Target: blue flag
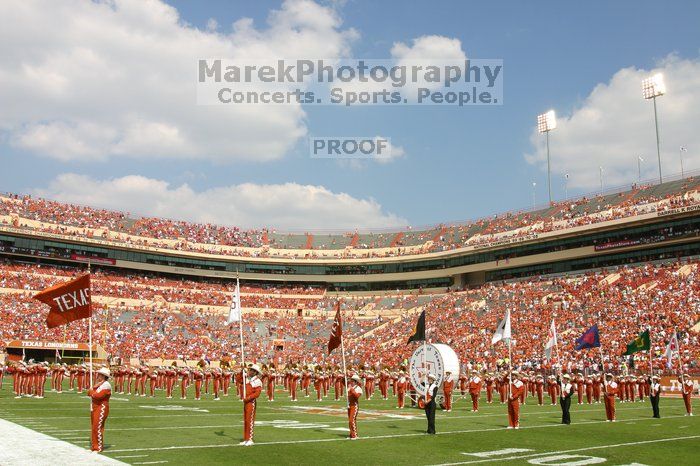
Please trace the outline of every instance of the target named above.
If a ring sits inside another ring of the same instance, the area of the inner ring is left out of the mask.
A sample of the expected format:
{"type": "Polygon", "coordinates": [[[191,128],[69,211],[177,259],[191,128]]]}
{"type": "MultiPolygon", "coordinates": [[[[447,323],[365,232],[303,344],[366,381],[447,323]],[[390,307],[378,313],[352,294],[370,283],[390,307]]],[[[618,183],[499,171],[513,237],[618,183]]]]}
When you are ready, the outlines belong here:
{"type": "Polygon", "coordinates": [[[600,347],[599,332],[597,324],[596,324],[591,327],[580,337],[576,340],[576,344],[575,349],[578,350],[589,348],[600,347]]]}

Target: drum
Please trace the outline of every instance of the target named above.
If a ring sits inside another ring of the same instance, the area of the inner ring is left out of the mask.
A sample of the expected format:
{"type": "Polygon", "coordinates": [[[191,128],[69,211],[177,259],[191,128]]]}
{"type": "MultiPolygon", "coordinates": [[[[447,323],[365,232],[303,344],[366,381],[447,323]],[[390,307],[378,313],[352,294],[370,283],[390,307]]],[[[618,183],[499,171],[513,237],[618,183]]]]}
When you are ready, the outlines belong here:
{"type": "Polygon", "coordinates": [[[410,359],[409,366],[409,373],[412,385],[420,395],[426,396],[428,383],[427,378],[427,374],[434,374],[437,378],[436,383],[440,386],[445,379],[447,372],[450,372],[450,378],[454,383],[459,379],[460,370],[459,359],[453,349],[444,344],[428,344],[417,347],[410,359]]]}

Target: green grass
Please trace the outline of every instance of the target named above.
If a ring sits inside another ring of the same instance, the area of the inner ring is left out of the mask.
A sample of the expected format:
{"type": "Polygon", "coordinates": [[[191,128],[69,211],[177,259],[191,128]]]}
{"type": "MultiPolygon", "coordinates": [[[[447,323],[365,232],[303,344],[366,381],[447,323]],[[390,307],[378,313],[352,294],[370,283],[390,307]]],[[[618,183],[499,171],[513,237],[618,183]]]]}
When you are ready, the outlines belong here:
{"type": "MultiPolygon", "coordinates": [[[[504,404],[482,405],[480,413],[471,413],[467,400],[457,400],[451,413],[437,412],[437,436],[425,436],[426,421],[422,411],[409,408],[397,411],[394,400],[360,400],[361,413],[372,410],[372,415],[359,421],[360,441],[346,441],[347,418],[343,413],[344,404],[328,400],[318,403],[309,397],[293,403],[278,389],[276,402],[270,403],[260,398],[255,435],[256,445],[252,447],[237,446],[242,437],[241,402],[231,397],[213,402],[209,396],[201,401],[172,399],[167,401],[160,390],[154,399],[115,394],[111,402],[106,434],[106,455],[128,463],[208,464],[225,463],[248,464],[408,464],[412,465],[471,462],[487,460],[492,464],[528,464],[528,460],[554,455],[579,455],[573,459],[549,461],[545,464],[564,464],[568,461],[583,461],[581,456],[601,458],[598,463],[616,465],[635,463],[650,465],[671,465],[696,464],[700,443],[700,424],[697,417],[685,417],[681,399],[661,399],[661,420],[651,418],[650,403],[618,404],[618,423],[605,423],[603,405],[572,406],[572,426],[561,426],[559,407],[533,405],[532,399],[522,408],[521,430],[506,430],[507,418],[504,404]],[[529,449],[529,451],[484,458],[467,454],[508,448],[529,449]],[[305,409],[328,408],[328,412],[309,412],[305,409]]],[[[45,400],[12,399],[11,384],[6,382],[0,394],[0,417],[83,447],[89,447],[89,400],[71,392],[60,394],[47,393],[45,400]]]]}

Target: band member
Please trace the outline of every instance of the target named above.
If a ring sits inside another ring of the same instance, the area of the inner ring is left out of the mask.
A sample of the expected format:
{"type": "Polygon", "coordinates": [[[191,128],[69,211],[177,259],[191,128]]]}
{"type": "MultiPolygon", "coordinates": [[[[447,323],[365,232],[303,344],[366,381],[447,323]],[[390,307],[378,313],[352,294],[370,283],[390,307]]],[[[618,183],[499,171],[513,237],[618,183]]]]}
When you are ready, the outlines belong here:
{"type": "Polygon", "coordinates": [[[583,374],[579,372],[576,377],[575,382],[576,380],[576,390],[577,394],[578,404],[581,405],[583,404],[583,399],[585,391],[585,380],[583,374]]]}
{"type": "Polygon", "coordinates": [[[195,400],[201,400],[201,392],[204,376],[202,370],[196,367],[193,371],[193,376],[195,388],[195,400]]]}
{"type": "Polygon", "coordinates": [[[444,408],[447,412],[451,412],[452,404],[452,394],[454,386],[454,382],[451,377],[451,372],[447,371],[445,374],[445,379],[443,383],[443,393],[445,401],[444,402],[444,408]]]}
{"type": "Polygon", "coordinates": [[[111,386],[108,380],[110,376],[110,370],[105,367],[100,369],[96,373],[96,383],[87,393],[92,400],[91,407],[91,428],[92,432],[91,441],[91,450],[99,452],[103,450],[104,433],[106,421],[109,413],[109,399],[111,396],[111,386]]]}
{"type": "Polygon", "coordinates": [[[360,377],[356,374],[349,379],[348,394],[348,414],[350,434],[349,439],[353,440],[358,438],[357,431],[357,417],[359,409],[359,400],[363,392],[361,387],[362,381],[360,377]]]}
{"type": "Polygon", "coordinates": [[[504,372],[500,376],[497,380],[499,380],[499,398],[502,405],[506,403],[509,380],[508,378],[508,374],[504,372]]]}
{"type": "Polygon", "coordinates": [[[486,396],[487,404],[491,404],[493,400],[494,378],[492,374],[488,373],[485,378],[486,392],[486,396]]]}
{"type": "Polygon", "coordinates": [[[148,376],[149,378],[149,391],[150,397],[154,397],[155,395],[155,389],[158,377],[158,371],[154,369],[148,376]]]}
{"type": "Polygon", "coordinates": [[[586,403],[590,405],[593,401],[593,386],[594,382],[592,377],[593,376],[589,375],[585,377],[585,382],[584,380],[585,387],[586,403]]]}
{"type": "Polygon", "coordinates": [[[601,401],[601,388],[603,384],[603,379],[601,374],[598,374],[593,377],[593,397],[595,401],[595,403],[600,403],[601,401]]]}
{"type": "Polygon", "coordinates": [[[253,364],[248,371],[248,379],[246,385],[246,392],[243,400],[244,404],[244,439],[240,444],[245,446],[249,446],[253,445],[255,417],[256,411],[256,399],[260,396],[262,389],[262,383],[260,379],[260,368],[257,364],[253,364]]]}
{"type": "Polygon", "coordinates": [[[403,409],[404,407],[406,390],[408,386],[408,380],[406,376],[405,371],[402,370],[396,383],[397,403],[397,409],[403,409]]]}
{"type": "Polygon", "coordinates": [[[512,382],[510,385],[510,393],[508,397],[508,410],[509,424],[508,429],[519,429],[519,420],[520,400],[525,390],[525,385],[520,379],[520,375],[517,371],[513,371],[511,375],[512,382]]]}
{"type": "Polygon", "coordinates": [[[615,399],[618,392],[618,384],[614,380],[612,374],[608,373],[605,376],[606,382],[605,380],[604,401],[605,405],[606,415],[607,422],[616,422],[615,399]]]}
{"type": "Polygon", "coordinates": [[[558,382],[561,388],[560,401],[562,412],[562,424],[567,424],[568,426],[571,422],[570,417],[571,395],[573,394],[574,388],[570,381],[571,378],[569,374],[564,374],[558,382]]]}
{"type": "Polygon", "coordinates": [[[653,418],[660,418],[659,409],[659,404],[661,389],[658,376],[654,376],[651,378],[650,391],[650,395],[649,397],[651,402],[653,413],[653,418]]]}
{"type": "Polygon", "coordinates": [[[688,374],[684,374],[678,378],[681,383],[682,389],[682,394],[685,406],[686,412],[685,416],[693,416],[691,400],[693,388],[693,381],[689,378],[688,374]]]}
{"type": "Polygon", "coordinates": [[[463,397],[466,393],[468,384],[468,377],[465,372],[462,372],[462,374],[460,374],[459,381],[459,385],[460,393],[463,397]]]}
{"type": "Polygon", "coordinates": [[[638,395],[640,402],[644,402],[645,392],[645,386],[647,385],[647,381],[642,377],[637,378],[637,389],[638,395]]]}
{"type": "Polygon", "coordinates": [[[266,380],[267,384],[266,390],[268,401],[270,402],[274,401],[275,384],[275,380],[277,376],[276,371],[275,373],[274,365],[270,365],[270,367],[268,371],[266,380]]]}
{"type": "Polygon", "coordinates": [[[345,376],[341,370],[337,367],[334,377],[334,393],[335,401],[339,401],[340,397],[343,395],[344,391],[345,376]]]}
{"type": "Polygon", "coordinates": [[[557,393],[557,389],[556,378],[554,375],[550,375],[547,380],[547,390],[550,397],[552,407],[556,404],[557,393]]]}
{"type": "Polygon", "coordinates": [[[436,434],[435,427],[436,398],[438,391],[438,385],[436,382],[436,376],[433,374],[428,374],[427,378],[429,385],[426,394],[426,400],[425,409],[428,425],[427,434],[436,434]]]}
{"type": "MultiPolygon", "coordinates": [[[[320,366],[316,366],[313,377],[313,381],[314,389],[316,393],[316,401],[318,402],[322,401],[322,395],[323,397],[322,389],[322,385],[324,382],[323,374],[322,374],[320,366]]],[[[306,388],[307,394],[308,392],[308,385],[306,388]]],[[[308,379],[310,380],[311,375],[308,379]]],[[[308,393],[306,396],[309,396],[308,393]]]]}
{"type": "Polygon", "coordinates": [[[190,372],[189,367],[184,367],[178,371],[178,372],[181,377],[180,387],[181,389],[181,399],[187,399],[187,389],[189,384],[190,372]]]}
{"type": "Polygon", "coordinates": [[[468,388],[469,386],[469,392],[472,402],[472,412],[478,412],[479,399],[482,385],[482,379],[478,376],[478,372],[476,370],[472,370],[472,375],[469,381],[468,388]]]}
{"type": "Polygon", "coordinates": [[[223,371],[219,368],[212,369],[213,389],[214,401],[220,401],[219,393],[223,386],[223,371]]]}
{"type": "Polygon", "coordinates": [[[544,393],[544,379],[542,375],[538,374],[535,378],[535,391],[537,398],[539,407],[543,405],[544,393]]]}

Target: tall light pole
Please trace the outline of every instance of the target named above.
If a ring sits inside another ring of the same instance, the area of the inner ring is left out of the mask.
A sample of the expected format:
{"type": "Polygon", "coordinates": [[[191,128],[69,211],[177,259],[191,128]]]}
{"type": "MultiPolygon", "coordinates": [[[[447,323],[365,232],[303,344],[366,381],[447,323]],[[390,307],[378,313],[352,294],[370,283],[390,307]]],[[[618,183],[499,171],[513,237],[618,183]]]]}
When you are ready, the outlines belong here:
{"type": "Polygon", "coordinates": [[[601,166],[599,166],[599,173],[600,189],[600,193],[602,196],[603,192],[603,167],[601,166]]]}
{"type": "Polygon", "coordinates": [[[533,207],[533,211],[535,210],[536,206],[536,189],[535,191],[536,186],[536,182],[532,182],[532,191],[533,207]]]}
{"type": "Polygon", "coordinates": [[[660,144],[656,98],[666,93],[666,89],[662,74],[658,73],[648,78],[647,78],[642,81],[642,90],[644,99],[649,100],[653,100],[656,137],[657,149],[657,154],[659,169],[659,183],[663,183],[660,150],[660,144]]]}
{"type": "Polygon", "coordinates": [[[684,146],[680,146],[679,151],[680,158],[681,172],[681,178],[684,178],[684,174],[683,157],[683,153],[686,152],[687,152],[687,148],[684,146]]]}
{"type": "Polygon", "coordinates": [[[551,185],[551,167],[550,160],[549,137],[549,132],[557,127],[556,118],[555,110],[551,110],[543,114],[538,115],[537,122],[538,131],[541,135],[543,132],[546,136],[547,164],[547,178],[549,202],[550,206],[552,202],[551,185]]]}
{"type": "Polygon", "coordinates": [[[641,163],[644,162],[644,158],[642,156],[638,156],[637,162],[638,164],[638,183],[641,183],[641,163]]]}
{"type": "Polygon", "coordinates": [[[564,199],[568,199],[568,183],[569,175],[567,172],[564,177],[565,178],[564,185],[565,191],[565,195],[564,199]]]}

